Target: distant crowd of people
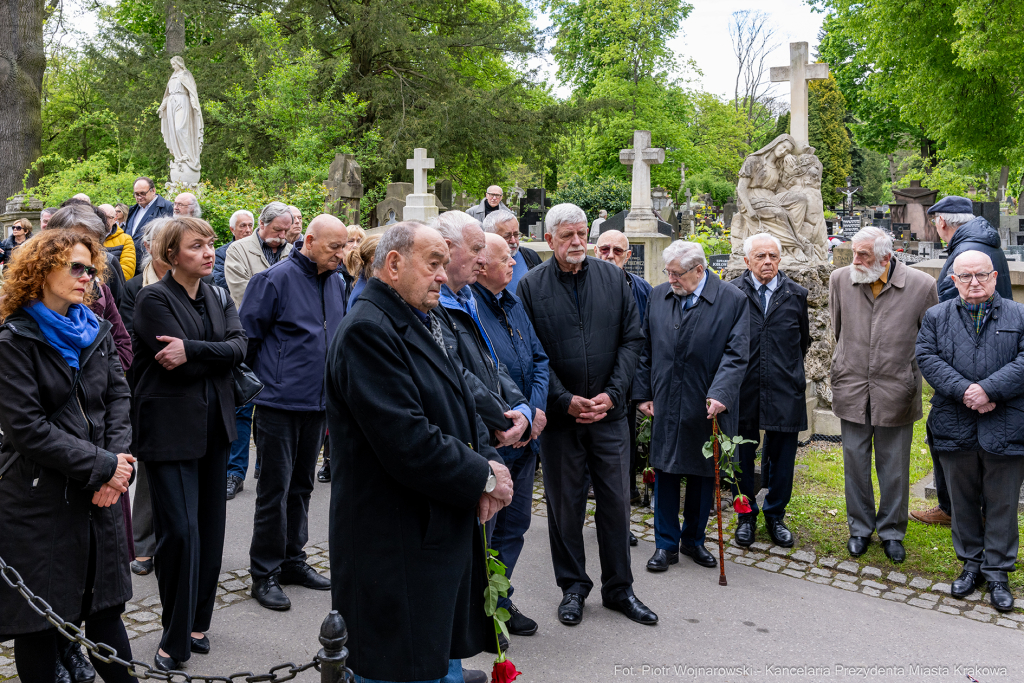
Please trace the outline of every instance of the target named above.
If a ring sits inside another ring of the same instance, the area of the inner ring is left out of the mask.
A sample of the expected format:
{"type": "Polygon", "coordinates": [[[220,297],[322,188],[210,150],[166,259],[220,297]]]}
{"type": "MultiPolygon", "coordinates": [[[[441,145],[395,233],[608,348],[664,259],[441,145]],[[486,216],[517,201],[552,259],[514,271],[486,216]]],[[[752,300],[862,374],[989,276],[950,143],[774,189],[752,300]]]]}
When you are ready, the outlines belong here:
{"type": "MultiPolygon", "coordinates": [[[[1,245],[5,263],[0,301],[0,510],[0,553],[55,610],[130,660],[132,651],[120,617],[131,594],[131,574],[157,574],[163,631],[153,662],[165,672],[207,652],[225,539],[226,503],[243,490],[255,441],[256,501],[250,550],[251,594],[265,609],[289,610],[288,585],[327,591],[349,625],[349,665],[359,681],[488,681],[461,661],[495,645],[494,619],[485,615],[485,541],[505,566],[510,588],[495,603],[512,637],[532,636],[539,624],[516,607],[514,575],[532,518],[533,478],[540,460],[560,623],[579,625],[594,585],[586,566],[583,531],[588,491],[595,497],[601,604],[643,626],[660,619],[632,590],[630,504],[639,500],[636,428],[641,417],[652,417],[649,463],[654,469],[655,546],[646,570],[664,573],[684,555],[702,568],[718,565],[704,544],[715,493],[715,467],[702,451],[714,428],[749,439],[736,453],[742,471],[733,491],[751,504],[739,513],[735,542],[744,548],[756,541],[759,514],[774,545],[795,546],[785,515],[793,493],[798,434],[807,429],[805,356],[812,344],[807,290],[781,271],[782,246],[772,234],[754,234],[743,242],[746,271],[729,283],[710,270],[701,244],[675,240],[660,254],[667,282],[654,286],[626,269],[633,252],[626,234],[589,225],[584,211],[571,203],[554,206],[545,215],[547,258],[520,244],[520,224],[497,185],[470,212],[448,211],[431,223],[400,222],[372,237],[326,213],[304,224],[300,210],[277,201],[230,216],[231,242],[220,246],[193,193],[162,199],[149,178],[136,180],[134,206],[94,204],[82,194],[43,212],[39,235],[26,220],[1,245]],[[309,500],[317,479],[331,484],[329,580],[306,563],[309,500]],[[765,495],[760,503],[753,470],[759,453],[765,495]]],[[[904,562],[908,518],[949,525],[963,570],[950,592],[962,598],[987,581],[991,604],[1002,612],[1014,608],[1007,580],[1018,551],[1016,504],[1024,469],[1024,307],[1012,301],[1006,261],[966,198],[947,197],[929,210],[951,254],[938,281],[895,260],[890,235],[869,226],[852,238],[854,263],[831,273],[828,307],[837,344],[830,373],[834,412],[841,421],[850,555],[862,555],[876,534],[891,562],[904,562]],[[922,377],[936,390],[927,428],[940,504],[933,510],[909,512],[910,452],[914,422],[922,417],[922,377]],[[871,461],[880,487],[876,506],[871,461]]],[[[127,670],[86,657],[7,587],[0,587],[0,640],[14,638],[17,669],[23,683],[132,681],[127,670]]]]}

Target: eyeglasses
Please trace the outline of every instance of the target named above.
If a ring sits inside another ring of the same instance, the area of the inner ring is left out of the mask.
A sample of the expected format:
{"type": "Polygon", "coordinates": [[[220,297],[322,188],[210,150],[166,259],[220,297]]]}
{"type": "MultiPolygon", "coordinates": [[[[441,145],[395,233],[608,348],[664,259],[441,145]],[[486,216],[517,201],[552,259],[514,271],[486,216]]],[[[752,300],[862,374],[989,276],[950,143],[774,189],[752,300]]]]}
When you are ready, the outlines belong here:
{"type": "Polygon", "coordinates": [[[94,279],[97,274],[97,267],[76,262],[71,262],[69,265],[69,271],[71,276],[76,279],[81,277],[83,273],[87,274],[90,279],[94,279]]]}
{"type": "Polygon", "coordinates": [[[12,231],[22,231],[25,229],[21,226],[19,225],[15,225],[11,227],[12,231]]]}
{"type": "Polygon", "coordinates": [[[984,284],[990,279],[994,272],[995,271],[987,271],[989,272],[971,273],[963,273],[954,275],[961,283],[966,284],[971,283],[972,279],[977,279],[979,284],[984,284]]]}
{"type": "Polygon", "coordinates": [[[489,192],[485,194],[490,197],[502,198],[503,197],[503,193],[491,193],[489,192]]]}
{"type": "Polygon", "coordinates": [[[662,270],[662,273],[666,275],[670,279],[680,279],[686,274],[702,264],[697,264],[692,267],[680,273],[668,270],[667,268],[662,270]]]}
{"type": "Polygon", "coordinates": [[[147,190],[140,192],[133,192],[134,197],[144,197],[148,195],[148,194],[154,190],[151,189],[147,189],[147,190]]]}
{"type": "Polygon", "coordinates": [[[607,255],[613,251],[615,256],[620,256],[626,252],[626,250],[620,247],[601,246],[597,248],[598,252],[603,255],[607,255]]]}

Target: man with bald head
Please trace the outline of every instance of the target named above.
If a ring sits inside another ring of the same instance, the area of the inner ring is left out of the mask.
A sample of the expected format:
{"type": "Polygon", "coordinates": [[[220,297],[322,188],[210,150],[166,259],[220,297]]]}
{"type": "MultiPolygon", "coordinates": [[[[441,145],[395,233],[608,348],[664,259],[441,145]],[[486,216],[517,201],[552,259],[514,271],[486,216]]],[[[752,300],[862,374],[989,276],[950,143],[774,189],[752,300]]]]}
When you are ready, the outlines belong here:
{"type": "Polygon", "coordinates": [[[492,185],[487,188],[484,199],[478,204],[467,209],[466,212],[478,221],[482,223],[487,216],[492,212],[498,210],[509,210],[507,206],[502,202],[503,196],[503,191],[501,187],[497,185],[492,185]]]}
{"type": "Polygon", "coordinates": [[[249,341],[246,361],[264,384],[264,390],[254,399],[257,455],[261,463],[250,553],[253,597],[267,609],[286,610],[291,605],[280,584],[295,584],[316,590],[328,590],[331,583],[306,564],[304,546],[308,539],[307,515],[316,461],[323,442],[326,404],[324,381],[327,348],[346,311],[347,294],[344,280],[336,272],[347,243],[347,231],[341,220],[325,213],[312,219],[300,251],[251,277],[239,315],[249,341]]]}
{"type": "Polygon", "coordinates": [[[328,424],[331,435],[332,495],[330,541],[334,609],[345,615],[349,632],[347,664],[360,680],[455,682],[489,680],[481,671],[463,672],[461,661],[494,644],[494,624],[484,616],[485,558],[479,521],[487,522],[512,500],[513,490],[508,471],[491,445],[468,381],[444,341],[437,312],[449,254],[444,238],[434,228],[403,221],[384,232],[377,246],[370,280],[331,343],[327,370],[328,424]]]}
{"type": "Polygon", "coordinates": [[[933,454],[937,452],[945,472],[951,506],[951,523],[954,548],[964,567],[960,577],[952,583],[951,595],[962,599],[987,581],[990,600],[994,608],[1005,613],[1013,609],[1014,599],[1008,585],[1008,572],[1014,571],[1018,548],[1017,502],[1024,475],[1024,353],[1024,306],[997,294],[998,274],[988,254],[969,249],[958,254],[948,271],[959,295],[926,311],[916,345],[916,359],[925,380],[936,390],[927,424],[933,454]]]}
{"type": "Polygon", "coordinates": [[[201,219],[202,213],[197,197],[193,193],[185,192],[177,195],[174,200],[173,207],[174,215],[188,216],[201,219]]]}
{"type": "MultiPolygon", "coordinates": [[[[546,408],[548,388],[548,358],[520,301],[510,288],[515,265],[507,241],[497,234],[487,233],[484,263],[472,288],[478,307],[481,325],[493,345],[497,358],[504,366],[535,412],[530,442],[522,447],[508,446],[497,449],[513,478],[514,495],[511,504],[498,513],[489,533],[490,547],[498,552],[498,559],[507,566],[506,577],[511,577],[524,543],[524,535],[530,526],[534,474],[539,446],[538,438],[546,425],[546,408]]],[[[507,625],[511,634],[527,636],[535,634],[538,627],[535,621],[522,614],[510,600],[513,590],[510,586],[507,598],[499,598],[498,606],[509,610],[511,617],[507,625]]]]}

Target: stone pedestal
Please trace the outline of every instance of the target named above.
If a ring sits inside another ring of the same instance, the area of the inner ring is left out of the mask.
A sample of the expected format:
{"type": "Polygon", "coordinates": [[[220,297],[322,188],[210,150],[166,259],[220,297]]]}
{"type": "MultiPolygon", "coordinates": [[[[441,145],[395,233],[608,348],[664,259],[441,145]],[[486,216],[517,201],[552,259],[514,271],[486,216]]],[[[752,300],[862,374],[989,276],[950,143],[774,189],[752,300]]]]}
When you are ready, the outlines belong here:
{"type": "MultiPolygon", "coordinates": [[[[4,212],[0,217],[0,226],[5,226],[18,220],[25,219],[32,223],[34,231],[38,230],[40,223],[40,212],[44,205],[39,199],[26,199],[24,195],[18,194],[10,198],[4,207],[4,212]]],[[[0,239],[6,239],[11,236],[9,228],[3,227],[3,233],[0,239]]]]}
{"type": "Polygon", "coordinates": [[[426,222],[438,217],[439,211],[434,194],[411,194],[406,197],[406,202],[403,212],[403,221],[414,220],[426,222]]]}
{"type": "Polygon", "coordinates": [[[632,256],[625,266],[625,270],[643,278],[654,287],[668,280],[662,271],[665,267],[662,257],[662,252],[672,242],[671,238],[658,232],[650,232],[638,233],[627,230],[625,234],[630,244],[632,256]]]}

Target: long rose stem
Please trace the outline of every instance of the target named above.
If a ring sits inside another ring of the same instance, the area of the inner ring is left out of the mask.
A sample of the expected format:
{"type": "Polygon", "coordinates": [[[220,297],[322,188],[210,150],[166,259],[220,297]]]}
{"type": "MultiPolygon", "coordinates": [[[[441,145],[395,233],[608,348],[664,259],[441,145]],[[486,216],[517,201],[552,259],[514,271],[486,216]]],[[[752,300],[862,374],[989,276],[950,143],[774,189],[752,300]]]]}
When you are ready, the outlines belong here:
{"type": "Polygon", "coordinates": [[[713,448],[714,458],[716,502],[718,533],[719,559],[720,572],[719,585],[723,586],[727,585],[724,562],[724,542],[722,522],[722,511],[720,481],[719,464],[719,442],[718,438],[719,432],[716,416],[713,420],[713,448]]]}

